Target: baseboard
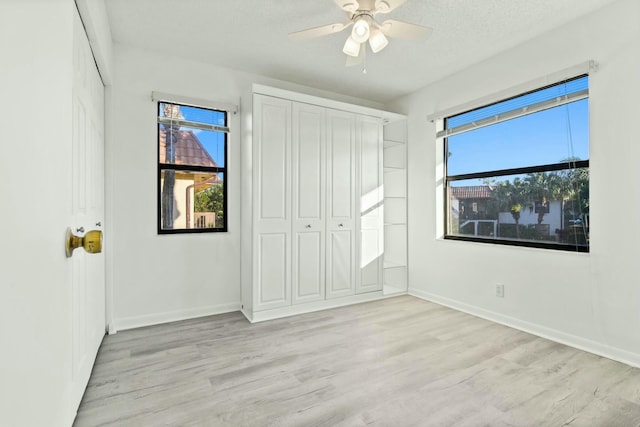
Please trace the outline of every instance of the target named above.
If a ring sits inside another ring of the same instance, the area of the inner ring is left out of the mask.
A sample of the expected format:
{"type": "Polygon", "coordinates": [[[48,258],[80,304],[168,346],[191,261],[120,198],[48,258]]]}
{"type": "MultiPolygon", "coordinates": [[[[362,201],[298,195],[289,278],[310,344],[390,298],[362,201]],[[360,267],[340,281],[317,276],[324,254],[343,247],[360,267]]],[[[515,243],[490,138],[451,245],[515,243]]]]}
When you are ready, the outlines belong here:
{"type": "Polygon", "coordinates": [[[251,313],[251,312],[243,308],[240,311],[250,323],[254,323],[252,314],[251,313]]]}
{"type": "Polygon", "coordinates": [[[475,316],[510,327],[553,341],[581,350],[585,351],[635,367],[640,367],[640,354],[635,353],[587,339],[533,323],[525,321],[451,299],[434,294],[415,288],[409,288],[408,294],[441,305],[475,316]]]}
{"type": "Polygon", "coordinates": [[[324,310],[360,303],[372,301],[398,296],[398,294],[390,295],[383,295],[382,291],[365,293],[353,295],[345,297],[289,306],[261,311],[254,311],[251,313],[242,310],[242,312],[251,323],[255,323],[270,320],[296,315],[324,310]]]}
{"type": "Polygon", "coordinates": [[[113,325],[109,325],[109,335],[118,331],[166,323],[194,318],[239,311],[241,308],[241,302],[230,303],[175,311],[123,318],[114,320],[113,325]]]}

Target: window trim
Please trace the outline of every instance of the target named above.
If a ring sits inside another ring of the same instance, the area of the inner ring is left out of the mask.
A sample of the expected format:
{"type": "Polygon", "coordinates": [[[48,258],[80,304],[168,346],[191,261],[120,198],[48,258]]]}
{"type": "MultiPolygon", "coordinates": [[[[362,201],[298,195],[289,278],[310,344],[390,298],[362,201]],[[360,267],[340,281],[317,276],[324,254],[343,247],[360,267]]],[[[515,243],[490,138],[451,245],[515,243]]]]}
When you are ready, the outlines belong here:
{"type": "Polygon", "coordinates": [[[230,111],[214,108],[210,106],[202,106],[170,100],[165,97],[154,97],[157,93],[153,92],[153,100],[156,104],[156,115],[157,137],[156,141],[157,157],[157,235],[186,234],[215,233],[228,232],[228,172],[227,168],[229,144],[229,119],[230,111]],[[223,226],[218,228],[196,228],[162,229],[162,172],[167,170],[193,172],[219,173],[224,174],[223,187],[223,226]],[[160,125],[171,124],[224,133],[224,166],[207,166],[164,163],[160,163],[160,125]],[[180,106],[191,107],[224,113],[224,126],[206,124],[180,119],[167,120],[160,117],[160,104],[171,104],[180,106]]]}
{"type": "Polygon", "coordinates": [[[237,114],[239,109],[238,105],[227,102],[219,101],[213,101],[202,99],[165,93],[156,91],[152,91],[151,96],[151,100],[155,102],[163,102],[179,104],[181,105],[227,112],[229,114],[237,114]]]}
{"type": "MultiPolygon", "coordinates": [[[[495,178],[495,177],[533,173],[552,172],[562,170],[574,170],[584,168],[589,168],[589,160],[580,160],[548,164],[453,175],[449,176],[447,172],[448,164],[448,137],[471,131],[518,117],[537,113],[552,108],[585,99],[589,100],[589,88],[553,99],[535,104],[530,107],[519,108],[466,125],[462,125],[452,129],[447,129],[447,120],[452,117],[533,93],[580,78],[589,77],[589,73],[580,73],[580,74],[516,94],[462,111],[452,112],[447,112],[445,117],[439,116],[442,121],[443,129],[436,133],[436,140],[441,139],[443,143],[443,215],[443,240],[463,241],[511,246],[546,249],[585,253],[590,253],[590,244],[582,245],[529,240],[458,235],[449,234],[449,222],[451,203],[449,192],[449,183],[469,179],[495,178]]],[[[429,118],[437,117],[434,115],[429,118]]]]}
{"type": "Polygon", "coordinates": [[[511,98],[520,94],[524,94],[565,80],[569,80],[578,76],[587,75],[598,71],[599,65],[596,60],[588,60],[574,66],[552,73],[540,78],[537,78],[473,100],[468,102],[451,107],[443,109],[427,115],[427,121],[432,122],[473,110],[511,98]]]}
{"type": "MultiPolygon", "coordinates": [[[[449,129],[445,129],[437,133],[437,138],[454,136],[465,132],[500,123],[512,119],[532,114],[567,104],[584,99],[588,99],[589,95],[589,89],[575,92],[545,101],[512,110],[477,121],[449,129]]],[[[555,86],[560,83],[566,82],[586,76],[586,74],[572,79],[569,79],[528,92],[490,104],[485,105],[483,108],[519,97],[555,86]]],[[[466,113],[477,109],[473,109],[455,115],[458,115],[466,113]]]]}
{"type": "Polygon", "coordinates": [[[448,182],[479,178],[489,178],[503,176],[532,173],[549,172],[571,169],[576,169],[589,167],[589,160],[579,160],[575,161],[524,167],[481,172],[455,175],[449,176],[445,175],[445,181],[448,182]]]}

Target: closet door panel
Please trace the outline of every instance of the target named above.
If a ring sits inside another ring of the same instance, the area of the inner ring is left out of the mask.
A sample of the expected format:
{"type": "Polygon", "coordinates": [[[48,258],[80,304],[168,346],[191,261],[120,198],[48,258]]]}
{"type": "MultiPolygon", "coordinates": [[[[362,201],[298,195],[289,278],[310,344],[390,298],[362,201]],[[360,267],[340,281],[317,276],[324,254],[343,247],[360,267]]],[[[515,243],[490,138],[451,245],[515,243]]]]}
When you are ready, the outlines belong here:
{"type": "Polygon", "coordinates": [[[356,177],[355,114],[334,110],[327,110],[327,183],[328,187],[327,196],[327,298],[333,298],[351,295],[355,294],[356,272],[355,268],[356,254],[355,234],[356,224],[356,177]]]}
{"type": "Polygon", "coordinates": [[[324,157],[325,119],[325,112],[323,108],[302,104],[293,104],[293,143],[292,147],[294,176],[293,187],[295,216],[295,220],[322,220],[324,216],[325,182],[324,157]]]}
{"type": "Polygon", "coordinates": [[[353,114],[331,111],[328,115],[328,153],[329,191],[328,196],[329,210],[328,214],[329,220],[336,221],[342,219],[350,221],[354,219],[355,191],[355,163],[354,118],[353,114]]]}
{"type": "Polygon", "coordinates": [[[258,236],[258,264],[257,268],[258,284],[258,300],[256,305],[262,309],[274,308],[288,305],[290,298],[287,287],[284,285],[288,279],[288,252],[287,244],[288,236],[284,233],[275,233],[271,234],[263,233],[258,236]]]}
{"type": "Polygon", "coordinates": [[[294,284],[293,303],[299,303],[315,301],[324,299],[324,232],[314,231],[316,232],[309,232],[297,233],[295,244],[296,248],[294,260],[294,275],[293,280],[294,284]]]}
{"type": "Polygon", "coordinates": [[[325,296],[325,185],[326,178],[325,167],[325,108],[299,103],[293,103],[292,127],[293,131],[292,150],[292,164],[293,178],[292,182],[293,232],[292,272],[293,304],[322,300],[325,296]]]}
{"type": "Polygon", "coordinates": [[[358,293],[364,289],[371,290],[378,290],[379,278],[379,259],[382,255],[380,251],[378,231],[374,229],[363,229],[361,232],[360,259],[360,284],[358,287],[358,293]]]}
{"type": "Polygon", "coordinates": [[[353,252],[352,231],[348,230],[346,231],[332,231],[328,232],[329,239],[327,256],[330,261],[328,266],[327,297],[337,297],[351,295],[354,293],[354,269],[352,253],[353,252]]]}
{"type": "Polygon", "coordinates": [[[254,99],[254,139],[253,144],[254,158],[253,201],[255,209],[253,246],[254,264],[253,272],[254,294],[253,302],[255,311],[283,307],[291,304],[291,167],[291,101],[255,94],[254,99]]]}
{"type": "Polygon", "coordinates": [[[260,113],[260,118],[261,125],[257,127],[259,133],[256,148],[258,165],[257,170],[258,174],[257,185],[259,220],[287,220],[290,203],[288,196],[290,192],[289,161],[290,139],[290,102],[283,103],[276,99],[267,99],[261,104],[260,113]]]}
{"type": "Polygon", "coordinates": [[[360,154],[359,183],[359,213],[358,218],[360,235],[358,248],[359,268],[359,277],[356,288],[356,293],[377,291],[382,289],[383,231],[383,202],[382,179],[382,124],[378,118],[366,116],[358,116],[356,136],[360,154]]]}

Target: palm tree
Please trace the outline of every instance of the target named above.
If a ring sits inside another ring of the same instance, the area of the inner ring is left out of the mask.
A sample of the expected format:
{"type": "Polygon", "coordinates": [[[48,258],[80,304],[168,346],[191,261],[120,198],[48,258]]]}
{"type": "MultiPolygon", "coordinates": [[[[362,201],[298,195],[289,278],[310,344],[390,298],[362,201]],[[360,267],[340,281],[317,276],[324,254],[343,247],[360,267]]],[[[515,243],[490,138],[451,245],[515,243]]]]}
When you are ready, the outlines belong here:
{"type": "MultiPolygon", "coordinates": [[[[168,169],[164,171],[164,178],[162,192],[162,217],[163,229],[173,229],[174,215],[174,198],[175,176],[175,170],[168,169]]],[[[163,127],[165,131],[165,163],[171,164],[175,164],[176,158],[176,145],[178,141],[180,129],[180,125],[168,124],[164,124],[163,127]]],[[[179,119],[184,118],[179,106],[172,104],[164,104],[164,113],[165,117],[179,119]]]]}
{"type": "Polygon", "coordinates": [[[537,201],[541,204],[538,210],[537,224],[542,224],[550,201],[557,200],[562,200],[565,186],[562,179],[557,173],[553,172],[548,173],[542,172],[538,173],[529,173],[524,179],[527,186],[527,192],[530,200],[534,206],[537,201]]]}
{"type": "Polygon", "coordinates": [[[527,183],[519,177],[517,177],[511,182],[507,180],[496,183],[493,193],[495,195],[497,202],[499,211],[509,211],[515,221],[516,229],[516,238],[520,239],[519,224],[522,207],[527,204],[528,198],[527,183]]]}
{"type": "Polygon", "coordinates": [[[573,169],[571,170],[563,171],[558,174],[562,176],[562,179],[564,186],[563,190],[565,205],[565,210],[574,217],[588,214],[589,210],[589,173],[588,169],[573,169]]]}
{"type": "MultiPolygon", "coordinates": [[[[537,201],[540,203],[537,219],[537,224],[542,224],[546,212],[546,208],[552,200],[562,201],[562,208],[564,212],[574,218],[577,216],[581,218],[589,212],[589,171],[586,167],[577,169],[568,169],[555,172],[542,172],[530,173],[523,177],[517,177],[512,180],[497,181],[496,179],[485,179],[484,184],[492,187],[492,207],[496,212],[496,216],[500,212],[510,212],[516,224],[516,238],[520,238],[520,223],[522,209],[526,207],[533,209],[537,201]]],[[[583,230],[584,238],[587,238],[587,226],[583,223],[583,230]]],[[[561,161],[569,163],[578,159],[568,159],[561,161]]]]}

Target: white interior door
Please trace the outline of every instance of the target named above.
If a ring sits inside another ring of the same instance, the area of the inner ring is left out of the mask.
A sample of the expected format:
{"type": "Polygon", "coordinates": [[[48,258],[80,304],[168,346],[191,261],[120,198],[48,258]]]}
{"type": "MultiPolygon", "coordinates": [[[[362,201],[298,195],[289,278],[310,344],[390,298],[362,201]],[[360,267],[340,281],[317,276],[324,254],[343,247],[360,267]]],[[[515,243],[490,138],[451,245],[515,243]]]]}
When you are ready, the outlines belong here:
{"type": "Polygon", "coordinates": [[[384,247],[383,242],[383,202],[382,179],[382,124],[378,118],[358,115],[356,132],[360,154],[359,228],[360,229],[359,258],[360,277],[356,289],[356,293],[372,292],[382,289],[382,267],[384,247]]]}
{"type": "MultiPolygon", "coordinates": [[[[73,83],[72,194],[70,225],[74,233],[81,235],[90,230],[101,229],[104,222],[104,87],[94,61],[87,37],[79,17],[76,12],[74,22],[73,83]]],[[[72,272],[71,280],[72,296],[71,308],[72,360],[72,403],[77,408],[87,385],[97,352],[105,333],[105,268],[104,253],[88,254],[81,247],[74,251],[70,260],[72,272]]]]}
{"type": "Polygon", "coordinates": [[[325,294],[325,108],[294,102],[292,120],[292,206],[293,210],[292,227],[292,304],[324,300],[325,294]]]}
{"type": "Polygon", "coordinates": [[[355,114],[333,110],[327,110],[327,214],[326,229],[327,235],[326,298],[336,298],[355,294],[356,272],[355,218],[356,210],[356,169],[355,114]]]}
{"type": "Polygon", "coordinates": [[[257,285],[254,293],[253,310],[258,311],[291,305],[291,168],[290,164],[291,146],[291,101],[255,94],[253,100],[254,145],[253,188],[255,213],[254,222],[254,253],[253,282],[257,285]]]}

